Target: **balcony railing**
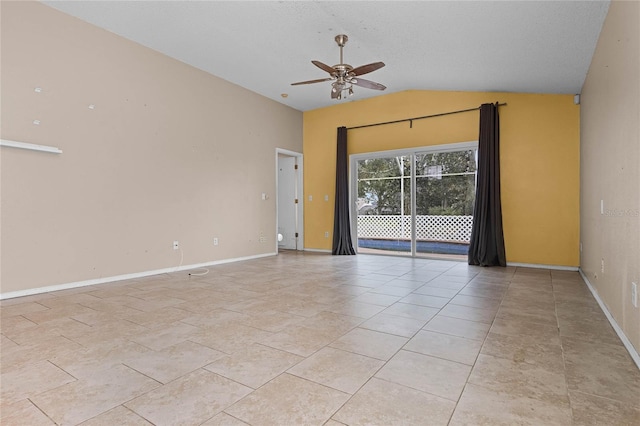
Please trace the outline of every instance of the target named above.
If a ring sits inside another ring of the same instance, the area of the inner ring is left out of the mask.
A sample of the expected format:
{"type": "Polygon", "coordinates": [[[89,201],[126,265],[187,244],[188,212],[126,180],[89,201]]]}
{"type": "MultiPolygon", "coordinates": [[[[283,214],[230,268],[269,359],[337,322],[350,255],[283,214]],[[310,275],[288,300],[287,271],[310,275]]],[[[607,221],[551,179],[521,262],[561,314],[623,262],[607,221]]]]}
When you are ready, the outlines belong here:
{"type": "MultiPolygon", "coordinates": [[[[469,243],[471,235],[473,216],[451,215],[416,215],[416,240],[421,241],[438,241],[462,243],[469,243]]],[[[391,215],[359,215],[357,219],[358,227],[358,238],[366,239],[411,240],[411,216],[391,215]]]]}

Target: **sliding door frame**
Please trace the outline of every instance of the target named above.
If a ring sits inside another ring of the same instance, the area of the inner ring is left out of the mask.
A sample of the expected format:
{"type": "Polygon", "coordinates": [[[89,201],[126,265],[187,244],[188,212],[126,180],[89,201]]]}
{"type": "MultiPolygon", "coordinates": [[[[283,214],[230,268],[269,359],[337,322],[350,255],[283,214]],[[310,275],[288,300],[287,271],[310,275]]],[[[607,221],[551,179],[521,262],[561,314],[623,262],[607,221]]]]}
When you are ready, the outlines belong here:
{"type": "Polygon", "coordinates": [[[416,194],[416,155],[420,154],[438,152],[451,152],[478,149],[478,140],[473,141],[409,148],[352,154],[349,157],[350,166],[349,171],[349,189],[351,228],[352,237],[355,242],[354,249],[358,254],[357,213],[358,181],[358,161],[366,159],[371,159],[404,156],[409,156],[411,160],[411,174],[410,178],[411,186],[411,257],[417,257],[416,226],[416,211],[417,207],[416,194]]]}

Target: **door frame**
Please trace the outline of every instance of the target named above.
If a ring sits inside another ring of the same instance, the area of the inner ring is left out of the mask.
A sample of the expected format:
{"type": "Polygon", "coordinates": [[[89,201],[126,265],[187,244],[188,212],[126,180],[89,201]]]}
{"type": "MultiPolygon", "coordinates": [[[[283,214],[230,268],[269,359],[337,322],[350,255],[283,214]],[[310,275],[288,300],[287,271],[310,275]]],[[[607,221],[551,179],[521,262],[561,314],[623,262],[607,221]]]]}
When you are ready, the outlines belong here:
{"type": "Polygon", "coordinates": [[[357,218],[357,210],[356,210],[358,191],[357,190],[357,164],[359,160],[373,158],[381,158],[401,156],[411,156],[412,167],[410,180],[411,182],[411,205],[412,219],[411,252],[404,256],[417,257],[416,242],[416,227],[415,218],[416,202],[415,198],[416,194],[415,159],[416,154],[432,152],[445,152],[460,151],[470,149],[478,149],[478,140],[471,141],[418,147],[403,148],[399,149],[352,154],[349,157],[349,208],[351,223],[351,230],[352,240],[355,241],[354,250],[358,253],[357,218]]]}
{"type": "Polygon", "coordinates": [[[304,250],[304,216],[303,175],[303,154],[299,152],[289,150],[280,148],[276,148],[275,153],[275,180],[276,184],[275,189],[275,207],[276,211],[275,220],[275,252],[278,253],[279,249],[278,241],[279,219],[279,199],[279,176],[278,159],[280,155],[290,157],[295,157],[298,168],[296,187],[296,193],[298,201],[297,206],[297,229],[298,235],[297,250],[300,251],[304,250]]]}

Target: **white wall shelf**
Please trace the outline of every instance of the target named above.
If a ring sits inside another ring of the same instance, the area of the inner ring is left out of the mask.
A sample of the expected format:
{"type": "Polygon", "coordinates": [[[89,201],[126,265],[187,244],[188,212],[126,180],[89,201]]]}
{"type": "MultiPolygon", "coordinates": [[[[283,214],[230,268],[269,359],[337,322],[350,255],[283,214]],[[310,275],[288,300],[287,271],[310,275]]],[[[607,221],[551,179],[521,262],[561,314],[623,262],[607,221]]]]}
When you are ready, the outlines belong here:
{"type": "Polygon", "coordinates": [[[15,141],[10,140],[0,139],[0,146],[4,146],[9,147],[29,150],[59,154],[63,151],[56,147],[47,146],[15,141]]]}

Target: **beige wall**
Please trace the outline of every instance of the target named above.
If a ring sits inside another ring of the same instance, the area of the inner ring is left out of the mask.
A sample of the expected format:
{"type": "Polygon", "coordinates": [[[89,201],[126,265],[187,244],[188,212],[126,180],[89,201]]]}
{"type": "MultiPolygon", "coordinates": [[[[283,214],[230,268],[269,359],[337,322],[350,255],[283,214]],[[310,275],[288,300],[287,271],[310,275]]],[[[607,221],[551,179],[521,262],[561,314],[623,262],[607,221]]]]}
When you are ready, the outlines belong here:
{"type": "Polygon", "coordinates": [[[631,281],[640,284],[640,56],[640,2],[614,2],[610,6],[582,92],[581,127],[581,237],[582,245],[581,268],[635,348],[640,352],[640,308],[633,307],[631,300],[631,281]],[[601,199],[604,203],[604,215],[601,211],[601,199]],[[604,274],[601,268],[604,260],[604,274]]]}
{"type": "Polygon", "coordinates": [[[64,153],[58,155],[1,147],[1,246],[1,293],[179,266],[181,253],[172,249],[172,240],[180,240],[185,265],[275,252],[275,147],[302,151],[302,113],[292,109],[38,3],[1,2],[2,43],[1,98],[2,139],[61,147],[64,153]],[[262,192],[273,196],[262,202],[262,192]],[[42,87],[42,94],[34,93],[34,87],[42,87]],[[32,124],[34,118],[42,121],[38,127],[32,124]],[[213,246],[213,238],[218,237],[221,244],[213,246]],[[258,241],[262,231],[267,242],[258,241]]]}

